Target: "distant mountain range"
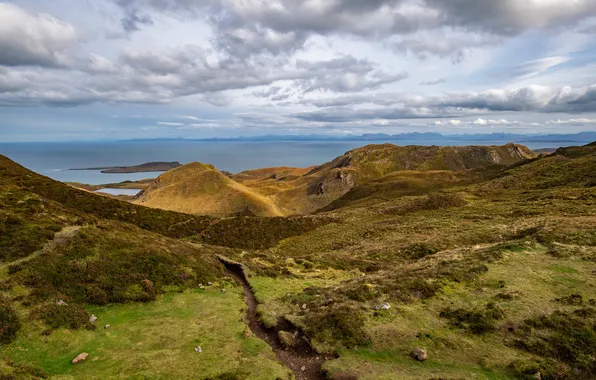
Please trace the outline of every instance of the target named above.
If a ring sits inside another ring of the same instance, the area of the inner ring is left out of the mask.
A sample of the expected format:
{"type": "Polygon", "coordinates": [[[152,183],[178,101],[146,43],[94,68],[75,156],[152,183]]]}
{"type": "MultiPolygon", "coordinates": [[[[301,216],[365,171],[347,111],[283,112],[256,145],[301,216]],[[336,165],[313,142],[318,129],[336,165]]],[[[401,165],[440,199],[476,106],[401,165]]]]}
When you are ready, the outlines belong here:
{"type": "Polygon", "coordinates": [[[574,134],[522,134],[502,133],[480,134],[459,134],[421,133],[417,132],[411,133],[393,134],[393,135],[381,133],[375,134],[351,135],[268,135],[243,137],[191,139],[177,138],[139,139],[125,140],[134,142],[147,141],[210,141],[214,142],[223,141],[337,141],[418,141],[422,142],[431,141],[451,141],[474,142],[516,142],[520,143],[529,142],[559,142],[584,143],[596,141],[596,131],[587,131],[574,134]]]}

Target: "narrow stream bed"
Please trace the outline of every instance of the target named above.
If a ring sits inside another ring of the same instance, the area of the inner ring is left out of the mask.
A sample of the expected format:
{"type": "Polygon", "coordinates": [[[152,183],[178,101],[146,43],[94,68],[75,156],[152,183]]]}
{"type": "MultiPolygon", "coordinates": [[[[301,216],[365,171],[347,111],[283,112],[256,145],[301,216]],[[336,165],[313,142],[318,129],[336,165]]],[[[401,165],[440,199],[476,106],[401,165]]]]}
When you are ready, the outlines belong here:
{"type": "Polygon", "coordinates": [[[297,334],[297,343],[295,347],[287,349],[283,347],[278,336],[278,332],[282,330],[294,333],[298,330],[288,321],[282,321],[274,328],[267,328],[259,322],[257,314],[257,301],[240,265],[221,260],[225,266],[227,274],[236,280],[243,288],[245,301],[248,307],[246,315],[247,322],[250,329],[257,337],[265,341],[272,349],[276,355],[279,361],[289,368],[294,373],[296,380],[323,380],[327,379],[321,372],[322,363],[332,358],[317,353],[311,348],[304,335],[300,330],[297,334]]]}

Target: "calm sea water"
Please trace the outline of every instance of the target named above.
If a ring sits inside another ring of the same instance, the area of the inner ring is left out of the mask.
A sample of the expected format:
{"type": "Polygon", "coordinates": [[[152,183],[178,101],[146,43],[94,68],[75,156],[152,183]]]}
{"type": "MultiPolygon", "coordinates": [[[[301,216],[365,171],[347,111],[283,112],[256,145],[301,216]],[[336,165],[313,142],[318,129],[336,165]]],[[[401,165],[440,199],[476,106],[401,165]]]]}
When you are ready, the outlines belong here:
{"type": "MultiPolygon", "coordinates": [[[[351,149],[370,144],[370,141],[312,142],[235,142],[163,141],[161,142],[96,142],[42,143],[0,143],[0,153],[36,172],[63,182],[78,182],[90,184],[101,184],[157,177],[160,173],[144,173],[106,174],[99,171],[71,171],[67,169],[75,168],[136,165],[152,161],[178,161],[182,163],[197,161],[212,164],[219,169],[235,173],[249,169],[279,166],[306,167],[327,162],[351,149]]],[[[465,143],[460,141],[404,141],[392,142],[401,145],[495,145],[507,143],[498,141],[465,143]]],[[[556,147],[570,145],[569,143],[550,142],[546,143],[524,144],[533,149],[556,147]]]]}
{"type": "Polygon", "coordinates": [[[141,190],[133,189],[129,189],[109,188],[103,188],[96,191],[97,192],[114,195],[116,196],[121,195],[134,196],[138,194],[141,190]]]}

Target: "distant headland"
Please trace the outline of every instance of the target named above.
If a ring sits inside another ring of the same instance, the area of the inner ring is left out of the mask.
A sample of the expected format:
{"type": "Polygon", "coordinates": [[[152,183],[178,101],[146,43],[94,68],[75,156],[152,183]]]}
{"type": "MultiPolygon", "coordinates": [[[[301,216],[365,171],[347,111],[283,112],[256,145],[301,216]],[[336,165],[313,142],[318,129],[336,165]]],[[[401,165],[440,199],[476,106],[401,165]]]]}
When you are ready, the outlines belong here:
{"type": "Polygon", "coordinates": [[[101,170],[102,173],[109,173],[113,174],[118,173],[129,173],[152,172],[167,171],[174,168],[181,166],[180,162],[176,161],[171,162],[152,162],[144,163],[139,165],[131,166],[120,166],[104,167],[82,168],[74,168],[68,170],[101,170]]]}

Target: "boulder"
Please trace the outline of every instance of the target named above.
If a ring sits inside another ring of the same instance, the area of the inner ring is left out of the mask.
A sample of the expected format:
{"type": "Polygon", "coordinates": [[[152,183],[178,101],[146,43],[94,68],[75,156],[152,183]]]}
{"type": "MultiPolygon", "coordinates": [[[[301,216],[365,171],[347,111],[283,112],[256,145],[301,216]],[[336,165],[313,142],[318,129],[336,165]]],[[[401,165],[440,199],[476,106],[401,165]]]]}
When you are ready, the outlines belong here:
{"type": "Polygon", "coordinates": [[[88,356],[88,353],[84,352],[78,355],[72,360],[72,364],[75,364],[80,363],[86,360],[88,356]]]}
{"type": "Polygon", "coordinates": [[[383,303],[374,307],[375,310],[387,310],[391,309],[391,305],[388,303],[383,303]]]}
{"type": "Polygon", "coordinates": [[[427,352],[425,349],[421,348],[416,348],[412,351],[411,355],[413,358],[419,361],[423,361],[427,360],[428,357],[427,352]]]}

